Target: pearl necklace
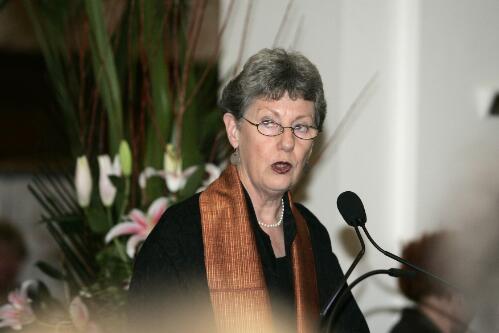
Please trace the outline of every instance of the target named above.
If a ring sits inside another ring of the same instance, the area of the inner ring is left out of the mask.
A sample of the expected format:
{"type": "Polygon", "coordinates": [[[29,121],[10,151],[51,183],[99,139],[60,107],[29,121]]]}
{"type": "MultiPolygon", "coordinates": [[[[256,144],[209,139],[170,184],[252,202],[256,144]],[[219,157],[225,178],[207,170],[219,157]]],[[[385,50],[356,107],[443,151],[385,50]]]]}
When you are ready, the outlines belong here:
{"type": "Polygon", "coordinates": [[[271,224],[266,224],[261,222],[257,219],[258,224],[263,227],[272,228],[278,227],[283,223],[284,209],[284,201],[282,197],[281,199],[281,212],[279,220],[275,223],[271,224]]]}

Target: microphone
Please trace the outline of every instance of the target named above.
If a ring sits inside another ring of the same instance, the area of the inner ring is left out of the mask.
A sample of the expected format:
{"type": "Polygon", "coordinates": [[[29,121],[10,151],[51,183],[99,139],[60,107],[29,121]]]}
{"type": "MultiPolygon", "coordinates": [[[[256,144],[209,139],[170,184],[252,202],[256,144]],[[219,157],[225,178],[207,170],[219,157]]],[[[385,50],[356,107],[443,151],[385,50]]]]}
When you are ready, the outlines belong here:
{"type": "Polygon", "coordinates": [[[373,239],[365,226],[367,220],[365,210],[361,200],[354,192],[346,191],[339,195],[337,202],[339,211],[347,223],[351,226],[360,226],[363,230],[371,244],[379,251],[386,256],[399,262],[411,268],[416,271],[425,275],[459,292],[461,291],[456,287],[447,281],[411,263],[406,260],[395,255],[381,248],[373,239]]]}
{"type": "Polygon", "coordinates": [[[361,246],[361,248],[351,265],[344,276],[335,292],[331,296],[329,300],[320,313],[321,319],[324,319],[327,315],[330,309],[335,304],[337,299],[340,298],[347,284],[347,280],[362,257],[365,252],[365,244],[358,227],[366,222],[366,215],[362,203],[355,193],[348,191],[341,193],[337,200],[337,205],[340,212],[349,225],[355,228],[356,234],[361,246]],[[357,197],[357,200],[352,197],[357,197]],[[358,204],[360,201],[360,207],[358,204]]]}
{"type": "Polygon", "coordinates": [[[337,206],[340,213],[349,226],[353,227],[360,226],[364,226],[367,220],[365,210],[361,200],[354,192],[349,191],[345,191],[338,196],[337,201],[337,206]]]}

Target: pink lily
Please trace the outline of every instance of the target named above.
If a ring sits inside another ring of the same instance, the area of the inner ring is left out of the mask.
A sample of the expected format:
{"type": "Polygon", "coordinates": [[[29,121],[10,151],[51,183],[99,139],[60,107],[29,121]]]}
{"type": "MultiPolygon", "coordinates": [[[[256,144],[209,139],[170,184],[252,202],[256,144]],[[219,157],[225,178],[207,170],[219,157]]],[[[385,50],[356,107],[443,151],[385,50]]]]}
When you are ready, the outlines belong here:
{"type": "Polygon", "coordinates": [[[17,289],[9,293],[8,298],[9,303],[0,307],[0,327],[10,327],[15,330],[21,330],[23,326],[34,322],[36,318],[30,306],[31,300],[28,298],[27,293],[29,286],[35,281],[29,280],[22,283],[21,289],[17,289]]]}
{"type": "Polygon", "coordinates": [[[96,323],[90,320],[89,312],[87,307],[78,295],[71,302],[69,308],[69,314],[74,326],[78,332],[87,333],[100,333],[101,331],[99,327],[98,327],[96,323]]]}
{"type": "Polygon", "coordinates": [[[130,258],[134,257],[138,244],[146,239],[149,234],[154,227],[155,226],[166,209],[168,204],[168,199],[164,197],[160,197],[151,204],[146,215],[140,210],[136,209],[132,209],[128,215],[128,219],[123,222],[118,224],[109,230],[105,238],[106,243],[108,243],[115,238],[124,235],[132,235],[127,242],[127,253],[130,258]]]}

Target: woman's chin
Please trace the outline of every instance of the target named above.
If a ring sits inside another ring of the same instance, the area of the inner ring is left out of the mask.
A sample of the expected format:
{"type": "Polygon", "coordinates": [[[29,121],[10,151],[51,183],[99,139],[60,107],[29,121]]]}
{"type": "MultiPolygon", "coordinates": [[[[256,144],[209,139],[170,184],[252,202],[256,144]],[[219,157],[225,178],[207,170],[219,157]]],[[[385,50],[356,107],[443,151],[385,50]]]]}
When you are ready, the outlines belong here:
{"type": "Polygon", "coordinates": [[[273,182],[267,187],[270,189],[274,192],[283,193],[289,190],[292,186],[292,182],[291,180],[288,180],[284,181],[273,182]]]}

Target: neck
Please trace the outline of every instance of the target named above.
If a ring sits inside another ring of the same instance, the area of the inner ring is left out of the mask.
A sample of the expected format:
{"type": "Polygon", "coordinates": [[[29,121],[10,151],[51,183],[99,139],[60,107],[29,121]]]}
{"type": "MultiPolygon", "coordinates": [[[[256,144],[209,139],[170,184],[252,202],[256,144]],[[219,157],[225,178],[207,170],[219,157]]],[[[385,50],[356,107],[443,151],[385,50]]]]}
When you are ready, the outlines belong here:
{"type": "Polygon", "coordinates": [[[266,224],[272,224],[278,221],[280,217],[282,208],[281,206],[283,193],[268,193],[264,191],[257,190],[249,179],[238,169],[239,178],[250,198],[258,220],[259,221],[266,224]]]}

